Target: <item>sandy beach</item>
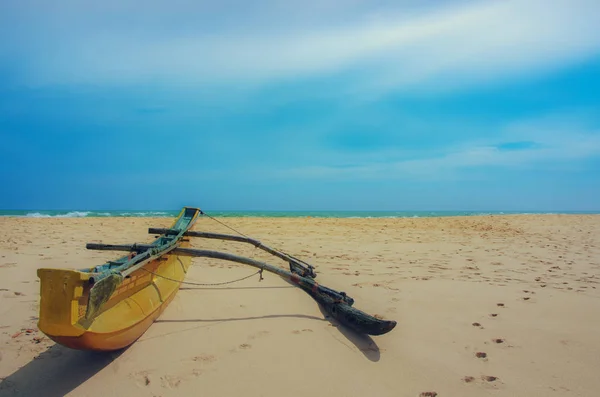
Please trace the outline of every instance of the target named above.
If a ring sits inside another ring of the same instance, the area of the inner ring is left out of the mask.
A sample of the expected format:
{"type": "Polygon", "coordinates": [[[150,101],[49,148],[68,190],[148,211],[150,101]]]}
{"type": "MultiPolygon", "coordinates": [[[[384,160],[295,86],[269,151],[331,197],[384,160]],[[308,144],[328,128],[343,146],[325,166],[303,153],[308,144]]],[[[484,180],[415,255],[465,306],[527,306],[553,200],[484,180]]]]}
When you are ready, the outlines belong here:
{"type": "MultiPolygon", "coordinates": [[[[42,267],[84,268],[116,257],[116,253],[85,250],[86,242],[127,243],[152,241],[148,226],[167,227],[172,218],[0,218],[0,396],[185,396],[320,396],[594,396],[600,388],[600,215],[516,215],[494,216],[402,219],[228,218],[221,220],[250,236],[315,264],[319,282],[354,297],[356,308],[399,322],[391,333],[378,337],[361,337],[329,322],[309,295],[271,274],[221,286],[183,286],[167,310],[134,345],[118,353],[102,354],[71,350],[55,344],[36,329],[40,293],[35,269],[42,267]]],[[[196,259],[186,281],[201,283],[220,283],[255,273],[255,268],[208,259],[196,259]]],[[[209,247],[285,266],[283,262],[248,245],[215,241],[193,240],[194,247],[209,247]]],[[[211,219],[200,219],[193,230],[233,233],[211,219]]]]}

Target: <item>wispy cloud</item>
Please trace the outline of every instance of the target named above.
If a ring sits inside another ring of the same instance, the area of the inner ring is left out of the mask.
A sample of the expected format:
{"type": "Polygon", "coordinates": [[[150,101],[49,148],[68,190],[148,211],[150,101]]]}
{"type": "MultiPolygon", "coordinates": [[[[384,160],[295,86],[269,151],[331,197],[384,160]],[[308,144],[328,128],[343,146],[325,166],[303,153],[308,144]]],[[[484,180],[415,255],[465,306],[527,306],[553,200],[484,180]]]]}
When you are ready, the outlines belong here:
{"type": "Polygon", "coordinates": [[[32,11],[5,12],[5,30],[12,26],[20,46],[14,46],[15,39],[4,34],[0,45],[21,62],[18,69],[21,81],[33,85],[155,82],[169,84],[264,84],[300,78],[319,78],[325,76],[360,76],[358,84],[354,78],[346,79],[347,90],[371,91],[376,93],[413,86],[457,87],[531,73],[538,73],[583,60],[599,52],[600,3],[594,0],[576,0],[547,2],[535,0],[444,3],[443,7],[435,3],[417,8],[386,4],[368,8],[362,1],[347,8],[345,2],[328,2],[321,6],[324,18],[303,11],[305,4],[272,6],[267,14],[274,23],[265,24],[265,17],[234,5],[216,10],[181,1],[169,5],[169,10],[155,4],[135,17],[133,4],[97,6],[93,10],[76,8],[69,0],[54,2],[43,18],[32,11]],[[187,10],[198,19],[188,16],[174,17],[174,11],[184,16],[187,10]],[[333,17],[338,11],[346,17],[342,20],[333,17]],[[238,21],[233,27],[230,20],[238,21]]]}
{"type": "MultiPolygon", "coordinates": [[[[580,161],[600,157],[600,131],[596,129],[586,129],[576,125],[565,125],[565,119],[552,118],[541,120],[515,123],[504,127],[501,135],[495,139],[481,140],[454,145],[433,152],[426,150],[410,153],[409,159],[406,152],[398,153],[396,159],[384,161],[373,161],[374,153],[369,153],[369,160],[365,161],[356,156],[357,165],[337,164],[316,164],[279,170],[275,174],[280,178],[339,180],[410,180],[414,179],[443,180],[468,178],[471,171],[476,171],[496,169],[510,171],[525,171],[533,169],[549,171],[574,169],[580,161]]],[[[385,151],[386,156],[389,160],[390,152],[385,151]]]]}

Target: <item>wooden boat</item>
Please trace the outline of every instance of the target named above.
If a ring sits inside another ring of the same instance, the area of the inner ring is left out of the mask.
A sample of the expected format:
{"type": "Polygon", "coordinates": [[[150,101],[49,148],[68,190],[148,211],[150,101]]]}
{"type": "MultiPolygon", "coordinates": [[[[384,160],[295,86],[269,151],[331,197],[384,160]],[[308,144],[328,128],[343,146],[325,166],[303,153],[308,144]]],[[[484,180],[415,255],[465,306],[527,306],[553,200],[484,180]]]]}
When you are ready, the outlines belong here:
{"type": "Polygon", "coordinates": [[[199,209],[185,207],[171,226],[177,234],[157,238],[146,251],[135,256],[128,255],[92,268],[77,270],[41,268],[37,272],[40,282],[40,310],[38,326],[41,331],[54,341],[70,348],[88,350],[117,350],[130,345],[144,333],[163,311],[175,296],[184,278],[191,263],[191,257],[171,254],[172,249],[179,247],[189,247],[189,242],[183,238],[183,233],[192,227],[200,213],[199,209]]]}
{"type": "Polygon", "coordinates": [[[278,275],[308,293],[324,310],[329,316],[357,333],[373,335],[382,335],[391,331],[397,322],[374,317],[353,307],[354,300],[346,294],[318,284],[313,266],[284,252],[273,249],[252,238],[240,236],[190,231],[200,214],[214,219],[197,208],[185,207],[170,227],[166,229],[150,228],[147,232],[161,235],[153,243],[120,245],[89,243],[85,246],[89,249],[119,251],[128,251],[128,255],[95,267],[81,270],[38,269],[41,286],[39,329],[56,342],[71,348],[91,350],[117,350],[130,345],[144,333],[163,311],[175,295],[184,279],[193,257],[205,257],[237,262],[258,268],[260,272],[267,271],[278,275]],[[289,263],[289,271],[263,262],[223,252],[193,249],[189,245],[189,237],[213,239],[249,243],[289,263]]]}

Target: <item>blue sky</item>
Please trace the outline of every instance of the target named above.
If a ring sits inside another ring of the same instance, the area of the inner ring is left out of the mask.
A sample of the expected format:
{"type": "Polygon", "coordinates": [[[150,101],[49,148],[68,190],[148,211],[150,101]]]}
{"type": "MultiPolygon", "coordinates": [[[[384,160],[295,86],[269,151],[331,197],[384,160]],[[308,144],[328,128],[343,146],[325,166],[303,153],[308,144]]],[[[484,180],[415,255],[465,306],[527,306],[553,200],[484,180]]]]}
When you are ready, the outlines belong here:
{"type": "Polygon", "coordinates": [[[222,2],[175,0],[167,2],[108,1],[100,2],[6,0],[0,3],[0,143],[0,209],[176,209],[185,204],[215,210],[600,210],[600,2],[594,0],[544,1],[369,1],[353,0],[222,2]]]}

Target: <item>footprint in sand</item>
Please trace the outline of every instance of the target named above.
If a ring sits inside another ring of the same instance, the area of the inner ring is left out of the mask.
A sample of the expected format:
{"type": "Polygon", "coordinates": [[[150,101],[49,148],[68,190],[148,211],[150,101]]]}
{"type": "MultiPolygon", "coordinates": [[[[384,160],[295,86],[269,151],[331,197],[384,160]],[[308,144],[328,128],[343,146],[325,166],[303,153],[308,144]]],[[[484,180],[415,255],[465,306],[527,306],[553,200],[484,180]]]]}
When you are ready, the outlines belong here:
{"type": "Polygon", "coordinates": [[[505,340],[501,338],[496,338],[491,340],[494,341],[492,342],[499,344],[501,344],[505,342],[505,340]]]}
{"type": "Polygon", "coordinates": [[[213,355],[201,354],[201,355],[193,357],[192,360],[197,362],[210,363],[216,361],[216,359],[213,355]]]}
{"type": "Polygon", "coordinates": [[[491,312],[490,317],[496,317],[499,315],[496,313],[492,313],[491,312]]]}
{"type": "Polygon", "coordinates": [[[497,303],[497,306],[500,307],[505,307],[505,304],[503,303],[497,303]]]}
{"type": "Polygon", "coordinates": [[[163,388],[167,388],[171,389],[176,388],[181,384],[182,380],[180,377],[176,376],[169,375],[165,375],[160,378],[161,380],[161,385],[163,388]]]}
{"type": "Polygon", "coordinates": [[[248,349],[252,347],[250,344],[248,344],[244,343],[244,344],[239,345],[239,348],[244,349],[248,349]]]}
{"type": "Polygon", "coordinates": [[[142,371],[135,373],[128,375],[136,379],[136,383],[140,386],[148,386],[151,384],[151,380],[150,375],[148,371],[142,371]]]}
{"type": "MultiPolygon", "coordinates": [[[[487,382],[494,382],[500,379],[494,376],[483,375],[482,377],[481,375],[481,379],[487,382]]],[[[476,381],[476,378],[472,376],[466,376],[462,378],[463,382],[468,383],[472,383],[476,381]]]]}
{"type": "Polygon", "coordinates": [[[299,334],[303,332],[312,332],[310,333],[315,332],[311,329],[304,329],[300,330],[295,330],[291,332],[294,334],[299,334]]]}
{"type": "Polygon", "coordinates": [[[269,331],[263,330],[264,331],[259,331],[259,332],[250,336],[249,337],[250,340],[256,339],[262,337],[263,337],[269,334],[269,331]]]}
{"type": "Polygon", "coordinates": [[[438,393],[434,391],[429,391],[425,392],[421,392],[419,396],[420,397],[434,397],[438,396],[438,393]]]}
{"type": "Polygon", "coordinates": [[[498,380],[498,378],[494,376],[484,376],[486,375],[482,376],[482,379],[488,382],[493,382],[497,380],[498,380]]]}
{"type": "Polygon", "coordinates": [[[487,353],[483,352],[478,352],[474,355],[478,358],[483,358],[481,359],[487,358],[487,353]]]}
{"type": "Polygon", "coordinates": [[[476,322],[472,323],[472,326],[478,327],[482,329],[484,328],[480,323],[476,322]]]}

